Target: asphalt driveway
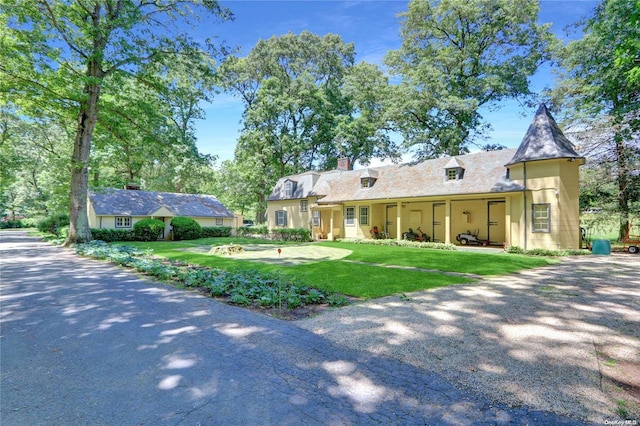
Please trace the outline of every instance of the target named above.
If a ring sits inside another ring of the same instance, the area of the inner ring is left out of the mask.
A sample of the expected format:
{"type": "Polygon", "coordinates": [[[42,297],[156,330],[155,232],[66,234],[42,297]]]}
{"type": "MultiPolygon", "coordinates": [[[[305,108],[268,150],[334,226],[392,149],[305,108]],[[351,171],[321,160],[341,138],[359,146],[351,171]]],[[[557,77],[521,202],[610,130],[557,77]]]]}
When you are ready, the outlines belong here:
{"type": "Polygon", "coordinates": [[[216,302],[199,295],[146,280],[126,270],[77,256],[71,251],[41,243],[20,231],[0,232],[1,317],[0,362],[0,420],[3,425],[299,425],[401,424],[406,425],[528,424],[558,424],[577,425],[583,423],[546,412],[494,403],[469,391],[458,389],[442,376],[394,359],[336,345],[323,337],[289,323],[216,302]]]}

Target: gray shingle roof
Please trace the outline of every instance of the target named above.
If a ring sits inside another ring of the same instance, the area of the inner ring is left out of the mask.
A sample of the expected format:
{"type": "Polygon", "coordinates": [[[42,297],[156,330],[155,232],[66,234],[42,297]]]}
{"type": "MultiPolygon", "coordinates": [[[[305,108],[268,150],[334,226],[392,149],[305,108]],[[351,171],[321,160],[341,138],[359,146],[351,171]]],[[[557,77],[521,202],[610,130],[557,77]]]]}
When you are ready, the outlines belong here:
{"type": "Polygon", "coordinates": [[[541,104],[532,121],[515,155],[507,164],[508,165],[528,161],[532,161],[561,158],[582,158],[574,149],[572,144],[565,136],[547,109],[545,104],[541,104]]]}
{"type": "Polygon", "coordinates": [[[89,196],[95,212],[99,216],[111,215],[126,216],[149,216],[164,206],[176,216],[199,217],[233,217],[233,215],[215,196],[209,195],[154,192],[106,188],[104,189],[96,189],[89,192],[89,196]]]}
{"type": "MultiPolygon", "coordinates": [[[[457,165],[465,168],[463,180],[446,180],[446,168],[450,167],[452,158],[442,158],[413,163],[372,168],[377,174],[377,180],[371,188],[361,188],[361,180],[362,170],[341,171],[335,170],[317,174],[317,180],[311,191],[300,193],[300,197],[316,196],[321,197],[320,203],[332,203],[348,201],[454,195],[498,193],[523,190],[522,186],[506,178],[506,169],[504,165],[515,154],[515,149],[488,152],[482,152],[455,157],[457,165]]],[[[301,175],[296,175],[280,179],[270,197],[270,201],[287,199],[281,189],[286,179],[294,179],[301,175]]]]}
{"type": "Polygon", "coordinates": [[[268,199],[268,201],[283,199],[300,199],[309,197],[319,177],[319,173],[315,172],[305,172],[300,174],[287,176],[278,181],[271,195],[268,199]],[[291,197],[286,197],[285,188],[285,182],[290,180],[293,184],[293,193],[291,197]]]}

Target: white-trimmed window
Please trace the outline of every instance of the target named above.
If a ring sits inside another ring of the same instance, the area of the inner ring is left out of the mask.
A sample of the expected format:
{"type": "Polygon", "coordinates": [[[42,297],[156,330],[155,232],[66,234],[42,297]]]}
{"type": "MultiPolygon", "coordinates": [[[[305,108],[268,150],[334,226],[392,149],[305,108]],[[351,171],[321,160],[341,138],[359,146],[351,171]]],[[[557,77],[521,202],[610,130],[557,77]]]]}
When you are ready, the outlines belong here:
{"type": "Polygon", "coordinates": [[[290,198],[292,197],[293,193],[293,182],[291,181],[286,181],[285,184],[285,197],[290,198]]]}
{"type": "Polygon", "coordinates": [[[547,233],[551,231],[550,212],[550,204],[532,204],[532,231],[535,232],[547,232],[547,233]]]}
{"type": "Polygon", "coordinates": [[[345,212],[345,224],[351,226],[355,225],[355,207],[346,207],[345,212]]]}
{"type": "Polygon", "coordinates": [[[281,227],[287,226],[287,212],[283,210],[280,210],[276,211],[276,226],[283,226],[281,227]]]}
{"type": "Polygon", "coordinates": [[[320,226],[321,220],[321,212],[318,210],[313,210],[313,226],[320,226]]]}
{"type": "Polygon", "coordinates": [[[225,223],[224,222],[223,218],[216,218],[216,221],[215,222],[216,226],[221,226],[225,223]]]}
{"type": "Polygon", "coordinates": [[[126,216],[124,217],[115,217],[115,227],[118,228],[131,228],[132,224],[131,217],[126,216]]]}
{"type": "Polygon", "coordinates": [[[300,211],[303,212],[307,212],[308,210],[308,200],[301,200],[300,203],[300,211]]]}
{"type": "Polygon", "coordinates": [[[458,178],[458,170],[455,168],[450,168],[446,170],[447,176],[447,180],[457,180],[458,178]]]}
{"type": "Polygon", "coordinates": [[[360,207],[359,209],[359,213],[360,225],[368,225],[369,223],[369,207],[360,207]]]}

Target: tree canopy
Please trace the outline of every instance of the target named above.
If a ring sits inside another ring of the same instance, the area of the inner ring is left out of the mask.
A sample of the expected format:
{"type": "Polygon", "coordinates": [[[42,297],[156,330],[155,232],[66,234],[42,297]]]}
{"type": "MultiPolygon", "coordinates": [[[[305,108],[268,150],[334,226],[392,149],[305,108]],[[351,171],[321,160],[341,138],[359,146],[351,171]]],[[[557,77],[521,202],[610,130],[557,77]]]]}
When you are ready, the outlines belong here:
{"type": "Polygon", "coordinates": [[[571,42],[558,52],[565,72],[550,95],[556,106],[563,111],[565,124],[575,129],[583,151],[617,184],[615,209],[620,217],[619,238],[625,237],[629,226],[629,215],[632,210],[638,216],[639,204],[632,205],[633,195],[638,193],[636,174],[640,168],[640,80],[633,78],[637,65],[627,53],[623,61],[620,56],[640,40],[640,27],[632,21],[638,17],[637,3],[624,0],[604,0],[595,10],[593,15],[584,24],[584,37],[571,42]]]}
{"type": "Polygon", "coordinates": [[[428,158],[446,155],[457,155],[468,151],[469,144],[481,138],[490,125],[484,121],[479,111],[480,107],[490,107],[507,98],[530,98],[529,78],[542,62],[550,58],[550,49],[556,42],[549,25],[537,25],[539,2],[524,2],[517,0],[498,0],[489,2],[482,0],[411,0],[401,25],[402,47],[388,53],[385,61],[392,73],[401,79],[388,110],[405,139],[406,145],[414,147],[417,158],[428,158]]]}
{"type": "MultiPolygon", "coordinates": [[[[131,81],[161,93],[166,89],[156,83],[157,71],[152,65],[157,63],[169,68],[175,63],[189,62],[196,68],[199,61],[208,56],[207,47],[212,47],[193,40],[185,29],[197,19],[205,17],[221,20],[229,19],[232,15],[216,1],[206,0],[151,2],[133,2],[129,0],[104,0],[82,1],[43,0],[35,2],[24,2],[17,0],[2,0],[0,12],[6,28],[0,46],[1,89],[20,100],[21,115],[30,116],[54,114],[76,122],[76,128],[70,167],[71,174],[70,193],[70,229],[68,243],[91,239],[87,213],[88,171],[94,133],[101,109],[108,106],[103,99],[111,95],[115,100],[124,83],[131,81]]],[[[130,116],[120,117],[117,123],[141,130],[146,127],[130,116]]],[[[152,111],[151,105],[159,100],[156,95],[147,106],[146,111],[152,111]]],[[[110,130],[115,134],[117,129],[114,125],[110,130]]],[[[110,111],[117,114],[118,108],[110,111]]]]}

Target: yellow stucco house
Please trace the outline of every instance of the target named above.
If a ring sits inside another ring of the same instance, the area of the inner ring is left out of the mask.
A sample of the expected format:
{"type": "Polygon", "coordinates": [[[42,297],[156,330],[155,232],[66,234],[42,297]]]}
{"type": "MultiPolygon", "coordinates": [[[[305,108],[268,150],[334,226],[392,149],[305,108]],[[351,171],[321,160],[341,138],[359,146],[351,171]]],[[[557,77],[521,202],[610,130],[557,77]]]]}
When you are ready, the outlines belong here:
{"type": "Polygon", "coordinates": [[[176,216],[190,217],[204,227],[226,226],[236,228],[239,220],[214,196],[208,195],[141,191],[134,188],[128,189],[119,189],[107,188],[90,190],[88,198],[88,210],[89,224],[91,228],[106,229],[132,229],[134,224],[142,219],[153,218],[165,222],[165,228],[162,235],[162,239],[172,239],[170,220],[176,216]]]}
{"type": "Polygon", "coordinates": [[[268,227],[310,228],[314,239],[371,238],[370,230],[376,227],[390,238],[400,239],[407,230],[420,228],[433,241],[456,243],[456,235],[469,231],[493,245],[519,246],[523,248],[580,249],[579,202],[579,167],[585,161],[574,149],[544,105],[541,104],[519,148],[427,160],[422,162],[353,170],[343,162],[337,170],[322,172],[312,171],[280,178],[268,199],[268,227]]]}

